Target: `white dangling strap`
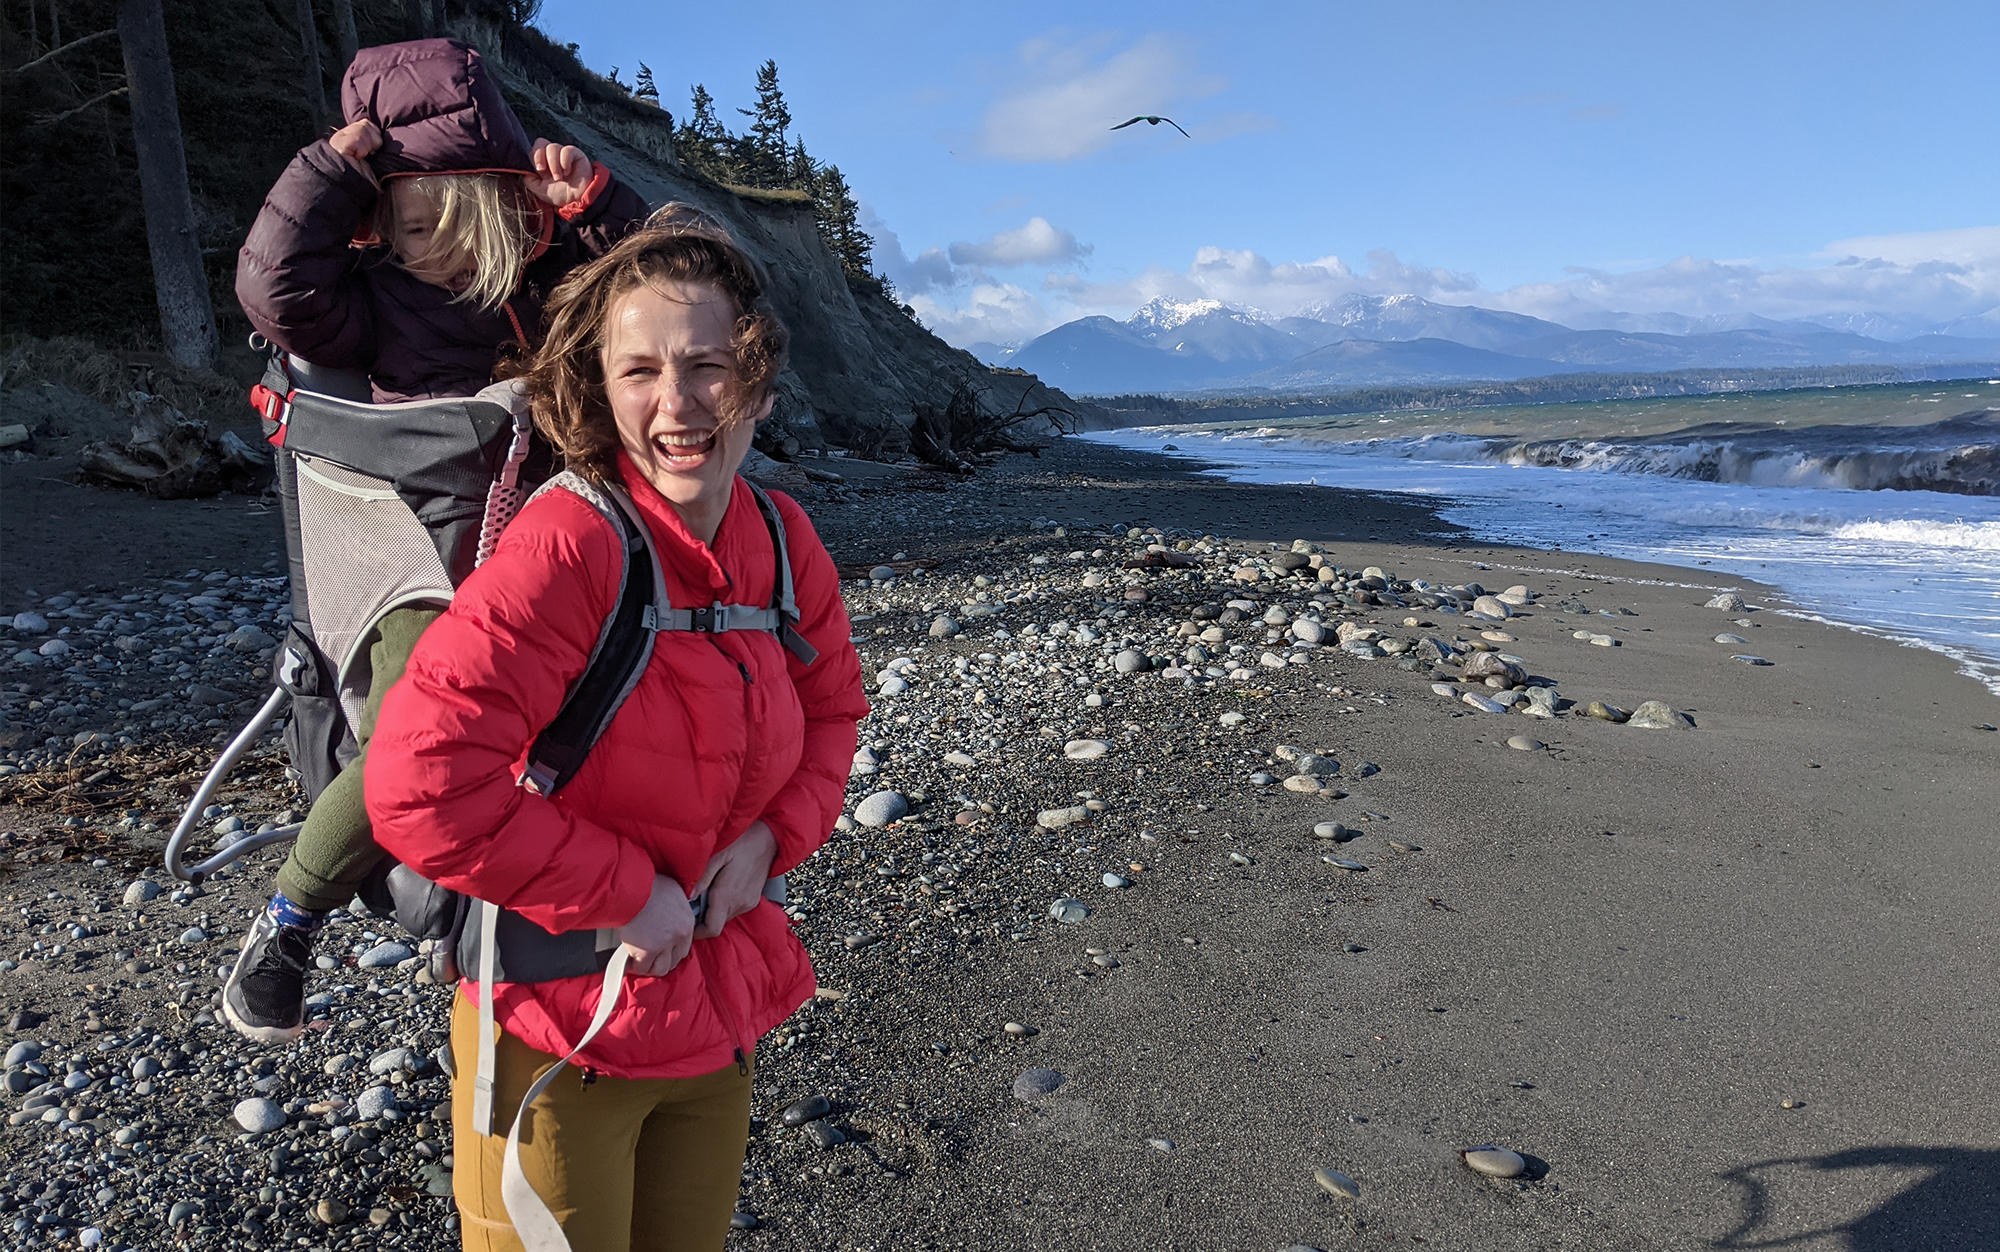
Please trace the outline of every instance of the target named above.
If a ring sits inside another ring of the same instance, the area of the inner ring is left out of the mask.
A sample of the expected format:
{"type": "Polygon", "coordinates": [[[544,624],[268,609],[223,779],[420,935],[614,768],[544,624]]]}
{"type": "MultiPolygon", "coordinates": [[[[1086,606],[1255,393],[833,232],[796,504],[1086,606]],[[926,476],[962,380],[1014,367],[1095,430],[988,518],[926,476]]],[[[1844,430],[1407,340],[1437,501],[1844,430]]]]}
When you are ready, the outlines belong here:
{"type": "Polygon", "coordinates": [[[598,1034],[609,1019],[620,997],[623,977],[629,958],[629,949],[621,944],[614,952],[605,971],[594,1015],[582,1038],[569,1053],[549,1069],[528,1089],[515,1115],[506,1142],[501,1183],[502,1203],[525,1252],[571,1252],[571,1246],[552,1212],[527,1179],[521,1166],[519,1142],[522,1126],[534,1101],[598,1034]]]}
{"type": "Polygon", "coordinates": [[[493,1134],[493,1093],[495,1078],[497,1034],[495,1019],[494,990],[499,907],[485,901],[477,901],[480,940],[477,973],[479,993],[478,1014],[479,1037],[474,1080],[472,1119],[476,1132],[484,1138],[493,1134]]]}

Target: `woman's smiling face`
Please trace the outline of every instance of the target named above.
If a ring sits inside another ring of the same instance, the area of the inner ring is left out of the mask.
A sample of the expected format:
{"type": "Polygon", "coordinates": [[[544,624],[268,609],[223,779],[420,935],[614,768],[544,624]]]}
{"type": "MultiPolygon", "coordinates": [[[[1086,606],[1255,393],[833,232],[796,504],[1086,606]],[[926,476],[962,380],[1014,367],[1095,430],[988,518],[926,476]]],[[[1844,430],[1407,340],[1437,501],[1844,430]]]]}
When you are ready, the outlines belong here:
{"type": "Polygon", "coordinates": [[[728,298],[713,284],[672,282],[655,287],[641,285],[618,299],[607,318],[602,355],[606,393],[622,446],[651,486],[674,507],[698,539],[710,542],[729,504],[732,482],[750,447],[756,422],[769,413],[773,398],[767,394],[757,408],[739,420],[725,424],[720,414],[737,363],[733,348],[734,310],[728,298]]]}

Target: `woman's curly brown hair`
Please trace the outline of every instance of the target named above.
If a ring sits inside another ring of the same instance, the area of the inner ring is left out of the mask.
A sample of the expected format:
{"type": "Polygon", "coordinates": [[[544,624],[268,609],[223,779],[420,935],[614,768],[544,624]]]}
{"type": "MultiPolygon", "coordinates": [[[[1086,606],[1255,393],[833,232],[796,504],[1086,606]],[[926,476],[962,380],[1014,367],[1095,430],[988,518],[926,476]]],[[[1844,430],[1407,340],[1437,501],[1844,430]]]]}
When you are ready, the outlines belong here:
{"type": "Polygon", "coordinates": [[[784,362],[789,336],[766,297],[764,272],[718,221],[697,209],[673,202],[653,214],[644,227],[623,239],[602,257],[577,269],[556,288],[546,307],[547,336],[519,376],[526,388],[536,426],[561,454],[568,467],[597,482],[616,481],[620,441],[606,395],[602,358],[607,321],[620,298],[643,285],[655,289],[672,282],[713,284],[729,300],[735,314],[731,343],[736,365],[716,417],[725,428],[758,411],[784,362]]]}

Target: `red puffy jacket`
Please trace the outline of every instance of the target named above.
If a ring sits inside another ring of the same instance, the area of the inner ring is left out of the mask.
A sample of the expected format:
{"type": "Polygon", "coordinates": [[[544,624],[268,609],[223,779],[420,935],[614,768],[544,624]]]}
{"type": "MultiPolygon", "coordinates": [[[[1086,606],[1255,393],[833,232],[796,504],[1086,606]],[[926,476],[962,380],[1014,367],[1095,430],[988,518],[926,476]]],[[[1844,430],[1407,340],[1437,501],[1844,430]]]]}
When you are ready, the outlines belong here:
{"type": "MultiPolygon", "coordinates": [[[[365,794],[376,841],[404,862],[443,885],[515,911],[553,932],[622,926],[647,902],[656,872],[692,886],[715,854],[761,817],[777,838],[773,875],[792,869],[824,842],[840,812],[860,719],[869,711],[833,562],[795,501],[773,493],[786,525],[802,632],[820,656],[807,668],[767,632],[660,633],[644,675],[573,780],[551,799],[516,785],[526,751],[583,670],[616,595],[619,539],[588,503],[559,490],[532,501],[506,531],[494,555],[463,584],[447,613],[423,634],[402,679],[386,696],[366,758],[365,794]]],[[[665,977],[627,977],[620,1006],[579,1062],[617,1077],[682,1078],[721,1069],[810,997],[815,979],[782,909],[765,900],[706,940],[665,977]]],[[[776,562],[769,532],[748,490],[737,489],[711,548],[696,540],[671,508],[621,456],[622,474],[659,550],[673,606],[771,602],[776,562]]],[[[541,1051],[563,1055],[586,1030],[601,980],[595,975],[547,983],[497,985],[496,1014],[502,1029],[541,1051]]]]}

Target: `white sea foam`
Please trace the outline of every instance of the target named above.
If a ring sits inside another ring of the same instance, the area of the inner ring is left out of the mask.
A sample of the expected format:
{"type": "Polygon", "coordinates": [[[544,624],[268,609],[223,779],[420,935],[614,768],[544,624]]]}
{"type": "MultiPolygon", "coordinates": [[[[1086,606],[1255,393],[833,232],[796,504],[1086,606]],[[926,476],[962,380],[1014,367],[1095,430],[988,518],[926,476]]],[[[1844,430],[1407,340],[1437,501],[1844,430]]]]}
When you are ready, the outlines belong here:
{"type": "Polygon", "coordinates": [[[1973,522],[1955,521],[1947,522],[1907,519],[1903,520],[1871,520],[1843,523],[1829,532],[1835,538],[1878,540],[1882,542],[1932,547],[1963,548],[2000,553],[2000,521],[1973,522]]]}

